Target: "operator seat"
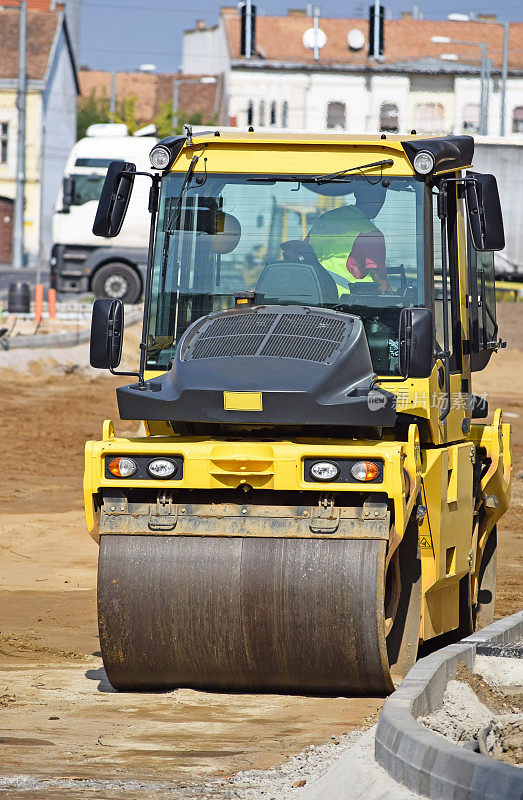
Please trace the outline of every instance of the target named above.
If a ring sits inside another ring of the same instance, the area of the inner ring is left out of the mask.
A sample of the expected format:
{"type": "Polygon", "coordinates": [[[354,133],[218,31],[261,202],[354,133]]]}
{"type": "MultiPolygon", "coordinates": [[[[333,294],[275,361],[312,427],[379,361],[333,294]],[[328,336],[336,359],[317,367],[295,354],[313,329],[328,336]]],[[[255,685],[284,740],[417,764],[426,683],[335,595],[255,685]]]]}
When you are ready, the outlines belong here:
{"type": "Polygon", "coordinates": [[[282,243],[283,260],[267,264],[260,275],[255,289],[257,303],[274,301],[279,303],[286,302],[293,304],[312,306],[334,305],[339,303],[339,294],[335,281],[327,271],[322,267],[315,254],[313,248],[307,243],[299,240],[282,243]]]}

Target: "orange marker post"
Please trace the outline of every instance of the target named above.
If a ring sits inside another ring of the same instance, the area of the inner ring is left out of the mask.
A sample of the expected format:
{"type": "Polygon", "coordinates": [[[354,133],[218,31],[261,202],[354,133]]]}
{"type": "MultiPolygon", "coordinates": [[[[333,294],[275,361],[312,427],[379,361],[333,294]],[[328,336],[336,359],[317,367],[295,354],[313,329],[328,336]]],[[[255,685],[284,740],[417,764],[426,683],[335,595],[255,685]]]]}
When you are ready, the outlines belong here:
{"type": "Polygon", "coordinates": [[[42,318],[43,310],[44,286],[38,283],[35,287],[35,322],[40,322],[42,318]]]}
{"type": "Polygon", "coordinates": [[[48,293],[48,305],[49,319],[56,319],[56,289],[52,288],[49,288],[48,293]]]}

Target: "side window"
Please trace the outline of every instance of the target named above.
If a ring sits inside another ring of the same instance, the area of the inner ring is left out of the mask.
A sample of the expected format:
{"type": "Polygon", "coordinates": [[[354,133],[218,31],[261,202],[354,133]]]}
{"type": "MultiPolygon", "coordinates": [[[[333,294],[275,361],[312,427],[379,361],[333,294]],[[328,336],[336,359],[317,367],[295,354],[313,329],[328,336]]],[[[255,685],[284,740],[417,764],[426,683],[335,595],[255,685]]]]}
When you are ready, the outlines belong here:
{"type": "Polygon", "coordinates": [[[7,163],[8,143],[8,131],[9,127],[7,122],[0,122],[0,164],[3,164],[7,163]]]}
{"type": "Polygon", "coordinates": [[[395,133],[399,132],[399,117],[398,106],[393,103],[382,103],[380,110],[380,131],[395,133]]]}
{"type": "Polygon", "coordinates": [[[284,100],[282,104],[281,111],[281,127],[285,129],[288,125],[288,101],[284,100]]]}
{"type": "Polygon", "coordinates": [[[450,361],[450,369],[452,373],[461,370],[461,331],[459,297],[459,276],[457,242],[457,225],[456,221],[457,205],[455,190],[451,189],[448,193],[447,242],[443,244],[442,239],[441,221],[437,213],[437,193],[433,193],[434,292],[436,345],[440,350],[444,350],[444,317],[447,317],[450,361]],[[442,264],[443,246],[447,251],[447,309],[444,308],[443,297],[442,264]]]}
{"type": "Polygon", "coordinates": [[[249,100],[247,108],[247,125],[251,127],[254,123],[254,108],[253,101],[249,100]]]}
{"type": "MultiPolygon", "coordinates": [[[[442,251],[441,228],[441,222],[437,214],[437,195],[433,194],[433,243],[434,251],[433,255],[434,261],[434,294],[435,316],[435,331],[436,345],[437,349],[443,351],[444,347],[443,324],[444,313],[443,300],[442,267],[442,251]]],[[[451,316],[451,294],[450,269],[448,269],[447,282],[448,304],[447,313],[447,317],[449,324],[449,333],[451,328],[450,324],[451,316]]],[[[449,335],[449,342],[451,353],[453,355],[452,337],[449,335]]]]}
{"type": "Polygon", "coordinates": [[[346,127],[346,107],[344,102],[329,102],[327,105],[327,112],[326,125],[327,129],[339,129],[344,130],[346,127]]]}
{"type": "Polygon", "coordinates": [[[469,311],[470,315],[469,319],[471,347],[471,370],[476,371],[483,369],[487,364],[496,343],[498,328],[496,317],[495,279],[494,252],[477,252],[472,245],[469,234],[468,241],[469,275],[470,294],[469,311]]]}
{"type": "Polygon", "coordinates": [[[81,174],[76,174],[71,176],[74,181],[74,187],[72,203],[73,206],[80,206],[88,202],[94,201],[98,202],[105,178],[105,176],[94,173],[89,175],[81,174]]]}

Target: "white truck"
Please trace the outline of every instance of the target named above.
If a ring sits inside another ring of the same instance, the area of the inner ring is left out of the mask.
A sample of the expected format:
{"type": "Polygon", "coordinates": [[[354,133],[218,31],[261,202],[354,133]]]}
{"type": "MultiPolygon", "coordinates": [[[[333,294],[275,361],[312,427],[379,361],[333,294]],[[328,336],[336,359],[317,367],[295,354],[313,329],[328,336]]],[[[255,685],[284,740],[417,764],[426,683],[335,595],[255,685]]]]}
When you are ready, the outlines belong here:
{"type": "Polygon", "coordinates": [[[50,286],[60,292],[91,292],[98,298],[116,298],[128,303],[136,303],[142,295],[143,277],[146,265],[149,234],[148,215],[143,213],[149,190],[149,181],[137,178],[123,230],[116,239],[108,239],[106,244],[92,234],[93,223],[108,164],[114,160],[124,160],[135,163],[138,170],[148,171],[150,167],[148,154],[158,140],[154,126],[149,126],[129,137],[126,125],[91,125],[85,137],[75,144],[69,155],[53,216],[53,243],[50,261],[50,286]]]}

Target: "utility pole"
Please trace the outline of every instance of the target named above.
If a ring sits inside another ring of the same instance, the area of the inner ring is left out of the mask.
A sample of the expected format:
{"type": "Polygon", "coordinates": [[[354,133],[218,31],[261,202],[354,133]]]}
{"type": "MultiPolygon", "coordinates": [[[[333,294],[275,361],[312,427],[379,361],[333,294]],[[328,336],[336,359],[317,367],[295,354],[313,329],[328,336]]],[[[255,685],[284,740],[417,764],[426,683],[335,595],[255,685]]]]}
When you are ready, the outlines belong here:
{"type": "Polygon", "coordinates": [[[500,101],[500,136],[504,138],[506,127],[506,96],[508,72],[509,33],[510,22],[504,20],[503,25],[504,29],[503,44],[502,67],[502,77],[500,101]]]}
{"type": "Polygon", "coordinates": [[[314,39],[313,56],[315,61],[319,60],[318,32],[319,28],[319,18],[320,10],[317,5],[314,9],[313,21],[314,39]]]}
{"type": "Polygon", "coordinates": [[[485,122],[484,135],[488,135],[489,119],[489,106],[490,90],[491,78],[493,66],[493,61],[487,58],[486,63],[485,86],[485,99],[484,108],[485,122]]]}
{"type": "Polygon", "coordinates": [[[481,49],[481,84],[480,107],[480,133],[483,135],[487,135],[488,127],[488,111],[487,107],[488,101],[488,95],[489,87],[487,83],[488,78],[487,51],[485,42],[478,43],[481,49]]]}
{"type": "Polygon", "coordinates": [[[116,111],[116,71],[112,69],[111,73],[110,92],[110,109],[109,107],[110,112],[114,114],[116,111]]]}
{"type": "Polygon", "coordinates": [[[176,132],[175,127],[176,129],[178,115],[179,95],[178,79],[176,75],[173,75],[173,86],[172,109],[172,134],[174,135],[176,132]]]}
{"type": "Polygon", "coordinates": [[[380,0],[375,0],[374,7],[374,59],[379,62],[380,56],[380,0]]]}
{"type": "Polygon", "coordinates": [[[17,98],[16,105],[18,112],[17,150],[16,183],[16,191],[14,213],[13,238],[13,260],[12,265],[14,269],[21,269],[24,265],[24,222],[26,150],[26,45],[27,23],[27,11],[26,0],[20,0],[19,23],[19,41],[17,98]]]}

